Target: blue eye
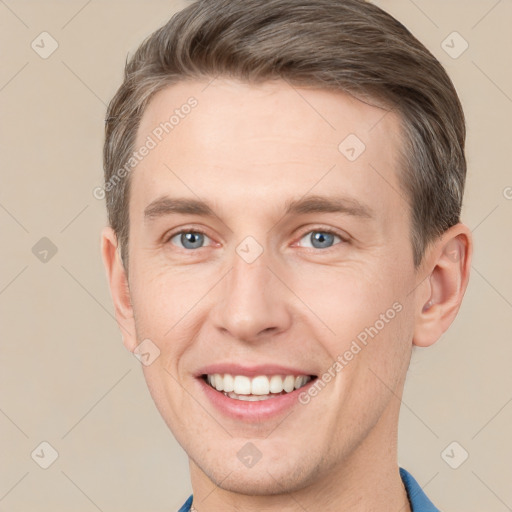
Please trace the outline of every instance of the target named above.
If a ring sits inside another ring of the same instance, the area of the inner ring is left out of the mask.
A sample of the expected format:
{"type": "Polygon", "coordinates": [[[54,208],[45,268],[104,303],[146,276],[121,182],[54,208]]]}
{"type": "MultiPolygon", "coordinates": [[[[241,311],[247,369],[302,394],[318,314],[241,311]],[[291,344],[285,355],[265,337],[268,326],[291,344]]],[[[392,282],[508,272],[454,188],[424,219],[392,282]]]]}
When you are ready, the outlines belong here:
{"type": "MultiPolygon", "coordinates": [[[[168,242],[172,243],[180,248],[188,250],[196,250],[205,247],[205,242],[210,239],[204,232],[196,230],[182,230],[169,237],[168,242]],[[173,242],[174,239],[178,240],[173,242]]],[[[302,242],[305,238],[310,245],[300,245],[304,247],[316,249],[328,249],[335,245],[335,239],[341,242],[347,242],[344,238],[329,229],[320,229],[307,232],[301,239],[302,242]]]]}
{"type": "Polygon", "coordinates": [[[341,241],[344,241],[340,236],[329,230],[315,230],[307,233],[301,240],[306,239],[311,243],[313,248],[320,249],[324,249],[332,247],[332,243],[336,237],[341,241]]]}
{"type": "Polygon", "coordinates": [[[178,239],[180,243],[182,248],[187,249],[196,249],[201,248],[203,243],[204,243],[205,239],[210,239],[203,232],[190,230],[188,231],[181,231],[173,235],[169,240],[170,243],[174,238],[180,237],[178,239]]]}

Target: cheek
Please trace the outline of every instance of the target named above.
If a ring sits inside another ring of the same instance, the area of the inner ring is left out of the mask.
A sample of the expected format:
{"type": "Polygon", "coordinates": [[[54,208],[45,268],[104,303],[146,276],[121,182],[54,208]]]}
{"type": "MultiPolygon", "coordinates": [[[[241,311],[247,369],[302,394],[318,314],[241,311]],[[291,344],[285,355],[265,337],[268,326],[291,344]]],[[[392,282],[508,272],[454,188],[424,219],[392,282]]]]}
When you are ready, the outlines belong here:
{"type": "Polygon", "coordinates": [[[309,310],[329,328],[334,337],[345,339],[354,337],[366,328],[378,322],[378,327],[382,330],[380,315],[385,314],[384,321],[395,318],[398,307],[394,304],[403,300],[402,284],[385,277],[390,275],[383,269],[373,272],[360,268],[332,268],[327,271],[317,272],[303,272],[293,291],[300,297],[304,297],[309,310]]]}
{"type": "Polygon", "coordinates": [[[338,361],[341,366],[345,384],[335,384],[344,388],[349,382],[361,390],[373,390],[380,393],[383,384],[378,380],[379,376],[392,387],[396,385],[410,357],[411,341],[414,328],[414,319],[407,275],[391,268],[387,270],[381,268],[375,272],[333,269],[331,276],[324,275],[322,281],[329,285],[315,288],[313,276],[308,277],[303,283],[302,293],[308,298],[307,305],[330,331],[323,329],[326,334],[320,337],[326,352],[332,362],[338,361]]]}
{"type": "Polygon", "coordinates": [[[163,267],[158,269],[139,269],[139,273],[134,272],[135,279],[133,285],[130,287],[133,307],[140,333],[146,336],[161,340],[166,340],[176,332],[183,329],[183,320],[193,313],[194,307],[211,287],[212,276],[209,278],[191,267],[185,268],[175,268],[163,267]]]}

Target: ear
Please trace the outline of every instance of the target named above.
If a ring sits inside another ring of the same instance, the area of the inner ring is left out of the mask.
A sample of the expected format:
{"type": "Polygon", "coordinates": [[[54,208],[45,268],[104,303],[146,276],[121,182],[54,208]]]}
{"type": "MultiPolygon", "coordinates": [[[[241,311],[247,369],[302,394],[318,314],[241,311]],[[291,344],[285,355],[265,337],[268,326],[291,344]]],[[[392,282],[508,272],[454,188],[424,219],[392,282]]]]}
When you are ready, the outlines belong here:
{"type": "Polygon", "coordinates": [[[127,276],[125,270],[118,248],[117,236],[111,227],[106,227],[102,230],[101,239],[101,245],[102,257],[115,310],[116,319],[120,329],[125,347],[131,352],[136,348],[137,342],[135,332],[135,325],[131,301],[127,276]]]}
{"type": "Polygon", "coordinates": [[[472,235],[468,227],[462,223],[458,223],[446,231],[431,247],[425,255],[425,263],[422,267],[422,274],[426,273],[427,276],[418,287],[416,305],[416,322],[413,340],[414,345],[424,347],[434,344],[448,328],[456,317],[468,284],[473,247],[472,235]]]}

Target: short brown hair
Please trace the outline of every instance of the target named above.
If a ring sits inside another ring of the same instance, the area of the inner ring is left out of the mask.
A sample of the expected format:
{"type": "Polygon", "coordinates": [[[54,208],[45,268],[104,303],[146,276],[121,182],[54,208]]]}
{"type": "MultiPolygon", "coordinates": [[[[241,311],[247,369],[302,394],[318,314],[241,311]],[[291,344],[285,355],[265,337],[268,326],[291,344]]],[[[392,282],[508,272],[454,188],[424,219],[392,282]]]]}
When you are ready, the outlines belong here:
{"type": "MultiPolygon", "coordinates": [[[[439,61],[397,20],[373,4],[362,0],[198,0],[176,14],[164,25],[148,37],[126,64],[124,80],[108,107],[104,148],[105,184],[111,183],[116,171],[124,166],[133,151],[140,120],[149,101],[155,93],[177,82],[221,76],[252,83],[282,79],[293,85],[344,91],[358,97],[377,101],[398,113],[402,121],[403,139],[400,184],[412,210],[411,239],[415,266],[420,265],[426,247],[448,228],[459,222],[466,173],[464,113],[453,84],[439,61]]],[[[109,221],[117,236],[126,270],[129,223],[128,205],[130,188],[130,174],[116,185],[105,190],[109,221]]]]}

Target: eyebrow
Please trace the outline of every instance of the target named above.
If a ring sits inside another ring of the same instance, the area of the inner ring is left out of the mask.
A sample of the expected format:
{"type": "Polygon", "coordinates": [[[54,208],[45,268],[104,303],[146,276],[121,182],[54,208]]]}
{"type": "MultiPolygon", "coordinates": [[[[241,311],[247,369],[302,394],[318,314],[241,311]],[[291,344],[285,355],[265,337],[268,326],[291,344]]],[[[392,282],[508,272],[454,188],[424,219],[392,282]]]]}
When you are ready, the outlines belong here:
{"type": "MultiPolygon", "coordinates": [[[[340,213],[356,217],[367,219],[371,219],[375,217],[374,211],[367,205],[352,197],[338,196],[333,197],[316,195],[311,195],[295,200],[286,200],[284,207],[285,211],[283,216],[292,215],[301,215],[313,213],[340,213]]],[[[144,216],[145,220],[149,220],[173,214],[195,215],[207,217],[217,217],[213,210],[213,206],[207,201],[199,199],[187,198],[172,198],[168,196],[163,196],[150,203],[144,210],[144,216]]]]}

